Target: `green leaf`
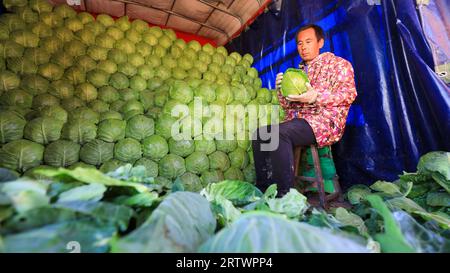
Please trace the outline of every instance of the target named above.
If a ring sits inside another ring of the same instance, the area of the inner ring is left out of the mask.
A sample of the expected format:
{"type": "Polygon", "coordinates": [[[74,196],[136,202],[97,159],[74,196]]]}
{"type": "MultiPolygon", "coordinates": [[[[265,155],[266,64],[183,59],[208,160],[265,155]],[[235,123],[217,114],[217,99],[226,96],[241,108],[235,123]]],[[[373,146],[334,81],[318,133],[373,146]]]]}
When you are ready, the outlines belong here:
{"type": "Polygon", "coordinates": [[[176,192],[169,195],[153,212],[148,220],[141,226],[128,235],[120,239],[112,244],[112,252],[194,252],[199,246],[213,235],[216,228],[216,221],[207,200],[197,193],[187,192],[176,192]]]}
{"type": "Polygon", "coordinates": [[[250,183],[242,181],[234,180],[226,180],[216,183],[211,183],[206,186],[206,188],[201,191],[201,194],[207,198],[207,200],[214,200],[218,195],[226,199],[232,201],[233,205],[240,206],[245,205],[260,199],[263,195],[260,190],[250,183]]]}
{"type": "Polygon", "coordinates": [[[380,181],[378,181],[373,184],[369,187],[373,190],[376,191],[383,193],[383,196],[390,197],[404,196],[400,189],[398,185],[394,184],[395,183],[380,181]]]}
{"type": "Polygon", "coordinates": [[[123,205],[134,207],[151,207],[158,199],[158,194],[154,192],[143,192],[145,193],[140,193],[130,197],[121,198],[120,200],[117,200],[114,202],[123,205]]]}
{"type": "Polygon", "coordinates": [[[199,248],[199,252],[232,253],[284,253],[288,252],[299,253],[306,253],[367,252],[367,249],[362,245],[348,238],[333,233],[328,229],[314,227],[308,224],[286,219],[282,216],[271,213],[263,212],[250,212],[245,214],[230,226],[223,229],[199,248]]]}
{"type": "Polygon", "coordinates": [[[450,207],[450,194],[446,192],[429,192],[427,195],[426,203],[430,206],[450,207]]]}
{"type": "Polygon", "coordinates": [[[266,201],[270,209],[274,212],[280,213],[285,215],[290,218],[299,220],[307,210],[309,206],[307,202],[307,198],[303,195],[299,193],[296,189],[291,188],[289,192],[282,197],[283,198],[270,199],[266,201]]]}
{"type": "Polygon", "coordinates": [[[131,218],[134,214],[134,211],[130,208],[122,205],[118,205],[110,203],[104,202],[82,201],[74,201],[70,202],[66,202],[56,203],[53,207],[67,209],[75,212],[80,213],[91,216],[95,219],[110,223],[112,223],[117,226],[123,231],[127,229],[129,223],[131,218]]]}
{"type": "Polygon", "coordinates": [[[366,198],[373,208],[383,217],[384,221],[384,233],[376,234],[374,239],[379,242],[381,246],[382,252],[393,253],[401,252],[408,253],[415,252],[413,248],[408,244],[403,235],[392,214],[380,196],[373,194],[366,197],[366,198]]]}
{"type": "Polygon", "coordinates": [[[433,253],[437,252],[446,253],[450,252],[450,240],[447,239],[421,225],[410,215],[402,211],[398,211],[391,213],[396,222],[404,237],[406,242],[417,252],[424,253],[433,253]]]}
{"type": "Polygon", "coordinates": [[[82,186],[71,189],[60,194],[57,202],[59,203],[63,202],[80,201],[97,201],[101,200],[106,189],[104,185],[96,183],[91,184],[82,186]]]}
{"type": "Polygon", "coordinates": [[[432,220],[438,223],[438,225],[442,228],[447,230],[450,229],[450,218],[447,214],[441,213],[431,213],[423,211],[414,211],[413,213],[421,216],[423,219],[428,220],[432,220]]]}
{"type": "Polygon", "coordinates": [[[406,212],[411,213],[417,211],[421,211],[425,212],[425,209],[424,209],[412,200],[408,198],[404,197],[398,197],[387,200],[386,203],[391,208],[395,209],[395,208],[406,211],[406,212]]]}
{"type": "Polygon", "coordinates": [[[340,222],[345,226],[351,226],[357,228],[358,232],[362,235],[366,237],[369,236],[367,228],[362,218],[357,215],[347,211],[345,208],[340,207],[336,209],[335,214],[336,219],[340,222]]]}
{"type": "Polygon", "coordinates": [[[431,152],[424,155],[420,158],[417,168],[419,174],[431,176],[434,180],[448,192],[450,193],[450,152],[438,151],[434,151],[436,152],[431,152]]]}
{"type": "Polygon", "coordinates": [[[45,206],[49,204],[50,199],[46,195],[46,191],[48,186],[44,182],[36,181],[25,179],[21,179],[11,182],[7,182],[0,184],[0,191],[4,193],[11,201],[12,204],[16,211],[20,213],[29,210],[36,208],[45,206]]]}
{"type": "Polygon", "coordinates": [[[74,170],[70,170],[62,168],[59,168],[55,170],[46,169],[48,170],[36,170],[36,173],[55,178],[60,179],[72,179],[86,183],[97,183],[102,184],[106,186],[119,187],[130,187],[134,188],[137,192],[146,192],[150,190],[144,185],[137,183],[122,181],[112,178],[95,169],[87,168],[75,168],[74,170]]]}
{"type": "Polygon", "coordinates": [[[22,252],[33,253],[66,253],[71,251],[70,245],[79,245],[81,252],[107,252],[109,248],[108,245],[110,240],[117,231],[113,226],[100,223],[96,223],[89,220],[78,220],[74,221],[64,222],[46,226],[28,231],[4,237],[4,248],[5,252],[14,253],[22,252]]]}
{"type": "Polygon", "coordinates": [[[75,219],[77,218],[77,214],[73,211],[61,208],[47,207],[42,207],[29,210],[24,212],[16,215],[6,221],[3,230],[5,234],[21,232],[32,229],[37,228],[48,225],[75,219]]]}
{"type": "Polygon", "coordinates": [[[211,201],[212,208],[214,213],[218,219],[219,224],[222,226],[227,226],[238,219],[241,215],[241,214],[240,210],[235,207],[232,202],[228,200],[221,196],[217,196],[213,201],[211,201]]]}
{"type": "Polygon", "coordinates": [[[371,192],[370,188],[365,185],[354,185],[348,190],[347,194],[347,198],[352,205],[353,205],[361,203],[362,200],[365,200],[365,197],[370,194],[371,194],[371,192]]]}

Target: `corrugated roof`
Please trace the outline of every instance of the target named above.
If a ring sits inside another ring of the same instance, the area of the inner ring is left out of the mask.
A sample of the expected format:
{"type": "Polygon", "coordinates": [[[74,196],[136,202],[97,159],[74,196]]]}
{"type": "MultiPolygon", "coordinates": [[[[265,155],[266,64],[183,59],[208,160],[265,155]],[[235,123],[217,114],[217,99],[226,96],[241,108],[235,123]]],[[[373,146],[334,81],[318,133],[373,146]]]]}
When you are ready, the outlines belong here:
{"type": "MultiPolygon", "coordinates": [[[[223,45],[239,34],[253,20],[255,16],[262,12],[272,0],[160,0],[80,0],[80,6],[73,6],[79,10],[87,11],[93,13],[105,13],[116,17],[127,16],[132,19],[141,19],[155,25],[166,26],[181,31],[205,37],[216,42],[217,45],[223,45]]],[[[54,4],[66,3],[66,0],[48,0],[54,4]]]]}

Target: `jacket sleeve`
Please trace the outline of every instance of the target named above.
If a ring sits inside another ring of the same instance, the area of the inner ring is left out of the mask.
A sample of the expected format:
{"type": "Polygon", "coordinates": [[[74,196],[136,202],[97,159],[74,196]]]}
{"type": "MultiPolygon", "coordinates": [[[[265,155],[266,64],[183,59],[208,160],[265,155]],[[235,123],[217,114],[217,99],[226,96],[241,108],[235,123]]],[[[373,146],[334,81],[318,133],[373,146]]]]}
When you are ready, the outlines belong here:
{"type": "Polygon", "coordinates": [[[313,86],[318,93],[318,96],[315,105],[321,107],[329,107],[346,105],[350,105],[355,99],[357,95],[354,78],[354,72],[351,64],[347,61],[342,61],[337,65],[335,69],[336,73],[331,80],[331,84],[328,88],[324,88],[313,86]]]}

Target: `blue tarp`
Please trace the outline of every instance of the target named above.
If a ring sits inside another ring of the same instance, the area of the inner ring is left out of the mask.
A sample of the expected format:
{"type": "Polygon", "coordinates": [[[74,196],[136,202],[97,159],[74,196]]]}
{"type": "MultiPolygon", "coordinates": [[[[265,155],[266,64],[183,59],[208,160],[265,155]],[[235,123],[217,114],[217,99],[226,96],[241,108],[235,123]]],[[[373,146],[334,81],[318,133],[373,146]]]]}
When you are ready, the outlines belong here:
{"type": "Polygon", "coordinates": [[[255,59],[254,67],[259,71],[264,87],[274,88],[274,76],[290,67],[297,67],[300,61],[295,44],[295,32],[304,24],[315,23],[323,27],[327,36],[323,51],[330,51],[350,61],[354,67],[358,96],[350,110],[343,138],[332,147],[338,173],[344,188],[359,183],[370,184],[377,180],[394,181],[404,170],[410,172],[415,171],[419,157],[430,151],[441,150],[450,151],[450,89],[434,72],[433,56],[423,32],[414,0],[395,1],[355,0],[328,1],[324,0],[284,0],[279,11],[268,11],[257,18],[247,31],[227,45],[228,50],[252,54],[255,59]]]}

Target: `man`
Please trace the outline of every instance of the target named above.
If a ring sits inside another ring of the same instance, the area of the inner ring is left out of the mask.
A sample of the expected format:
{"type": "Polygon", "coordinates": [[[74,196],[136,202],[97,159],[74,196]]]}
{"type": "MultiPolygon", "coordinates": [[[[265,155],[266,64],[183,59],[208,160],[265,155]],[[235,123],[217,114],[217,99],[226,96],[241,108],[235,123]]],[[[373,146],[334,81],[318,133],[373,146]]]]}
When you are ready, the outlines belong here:
{"type": "Polygon", "coordinates": [[[286,97],[281,95],[280,89],[283,73],[279,73],[276,78],[276,86],[280,103],[286,113],[285,121],[279,125],[279,134],[271,137],[279,137],[279,146],[273,151],[264,151],[262,144],[267,143],[264,137],[261,137],[263,132],[269,131],[274,128],[260,128],[256,131],[252,142],[256,173],[256,186],[263,191],[273,183],[278,183],[278,196],[282,196],[294,186],[294,160],[293,147],[316,144],[320,147],[330,145],[338,141],[343,136],[348,111],[357,94],[355,87],[353,67],[349,62],[328,52],[320,54],[320,50],[324,44],[324,33],[321,27],[311,24],[301,28],[296,34],[297,49],[302,59],[300,66],[307,74],[310,82],[307,92],[300,95],[290,95],[286,97]]]}

